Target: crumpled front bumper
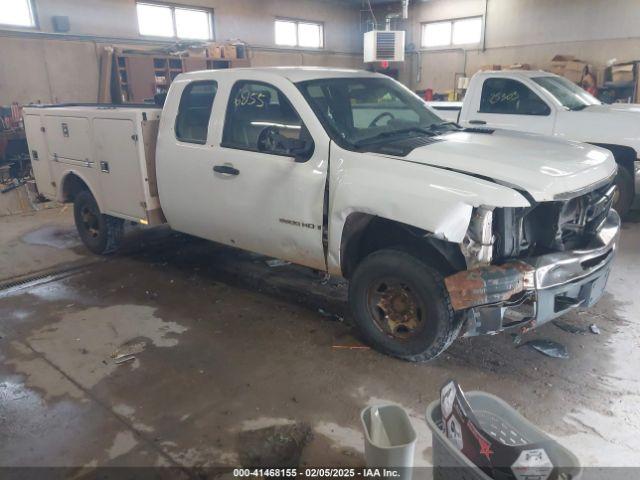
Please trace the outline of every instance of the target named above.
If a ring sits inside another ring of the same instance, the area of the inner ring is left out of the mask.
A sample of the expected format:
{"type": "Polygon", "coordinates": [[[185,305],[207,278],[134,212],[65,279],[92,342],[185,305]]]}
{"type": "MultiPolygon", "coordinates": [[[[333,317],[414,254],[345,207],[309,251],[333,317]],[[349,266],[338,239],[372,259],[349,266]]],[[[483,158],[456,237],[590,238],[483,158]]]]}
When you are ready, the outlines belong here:
{"type": "Polygon", "coordinates": [[[615,209],[610,211],[603,224],[588,246],[584,249],[553,253],[511,262],[506,264],[481,267],[457,273],[446,278],[445,282],[454,310],[469,312],[472,321],[468,321],[467,336],[492,333],[511,328],[527,329],[545,323],[577,307],[589,307],[599,300],[605,289],[617,245],[621,221],[615,209]]]}

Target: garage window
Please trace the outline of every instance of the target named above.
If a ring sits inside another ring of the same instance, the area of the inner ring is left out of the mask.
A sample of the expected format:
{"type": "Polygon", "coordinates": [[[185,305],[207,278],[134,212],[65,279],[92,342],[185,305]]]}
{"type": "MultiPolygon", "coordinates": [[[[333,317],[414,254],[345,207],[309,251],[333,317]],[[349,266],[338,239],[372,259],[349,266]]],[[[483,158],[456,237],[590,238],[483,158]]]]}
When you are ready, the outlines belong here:
{"type": "Polygon", "coordinates": [[[524,115],[536,115],[545,116],[550,114],[550,109],[548,105],[530,89],[522,83],[515,80],[503,78],[490,78],[485,81],[482,88],[480,107],[479,113],[507,114],[524,115]]]}
{"type": "Polygon", "coordinates": [[[210,10],[187,7],[178,7],[170,5],[138,2],[137,7],[138,24],[140,34],[144,36],[202,40],[213,40],[212,15],[210,10]]]}
{"type": "Polygon", "coordinates": [[[323,25],[320,23],[293,20],[279,19],[275,21],[275,44],[281,46],[285,46],[307,48],[323,48],[324,42],[323,25]]]}
{"type": "Polygon", "coordinates": [[[422,26],[422,48],[442,48],[478,45],[482,39],[482,17],[473,17],[469,18],[424,23],[422,26]]]}
{"type": "Polygon", "coordinates": [[[28,27],[32,28],[36,26],[35,17],[31,0],[13,0],[2,2],[0,9],[0,25],[6,25],[20,27],[28,27]]]}
{"type": "Polygon", "coordinates": [[[217,91],[217,83],[213,81],[206,81],[202,82],[194,82],[188,85],[184,90],[181,98],[175,126],[176,138],[181,141],[189,143],[203,144],[207,141],[208,126],[213,104],[217,91]]]}

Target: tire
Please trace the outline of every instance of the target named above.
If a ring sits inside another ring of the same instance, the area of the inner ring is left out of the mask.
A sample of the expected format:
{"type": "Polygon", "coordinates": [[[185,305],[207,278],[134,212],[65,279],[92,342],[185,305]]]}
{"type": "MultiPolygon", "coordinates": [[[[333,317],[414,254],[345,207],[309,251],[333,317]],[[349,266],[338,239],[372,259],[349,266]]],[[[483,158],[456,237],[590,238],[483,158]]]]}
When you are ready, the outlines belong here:
{"type": "Polygon", "coordinates": [[[618,172],[615,181],[617,188],[616,198],[614,200],[613,208],[617,211],[621,218],[626,218],[630,210],[634,200],[635,192],[635,184],[634,179],[627,169],[619,165],[618,172]]]}
{"type": "Polygon", "coordinates": [[[76,195],[74,202],[74,216],[76,227],[80,237],[87,248],[92,252],[96,254],[103,255],[111,254],[118,250],[122,241],[124,230],[124,221],[101,213],[94,197],[89,191],[85,190],[76,195]]]}
{"type": "Polygon", "coordinates": [[[424,362],[435,358],[448,348],[458,336],[462,323],[453,310],[442,276],[434,269],[418,258],[400,249],[385,249],[370,254],[358,265],[351,279],[349,287],[349,301],[353,316],[366,342],[380,352],[411,362],[424,362]],[[414,304],[416,309],[406,308],[408,304],[414,304]]]}

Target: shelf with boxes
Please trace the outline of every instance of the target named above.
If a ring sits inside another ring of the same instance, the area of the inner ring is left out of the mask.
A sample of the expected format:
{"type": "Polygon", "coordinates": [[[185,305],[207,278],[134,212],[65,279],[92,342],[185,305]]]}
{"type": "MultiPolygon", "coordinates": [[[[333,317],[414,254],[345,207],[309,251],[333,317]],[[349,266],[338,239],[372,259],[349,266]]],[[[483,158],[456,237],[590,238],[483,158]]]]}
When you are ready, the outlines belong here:
{"type": "Polygon", "coordinates": [[[112,62],[111,69],[111,101],[115,103],[140,103],[152,100],[156,94],[166,93],[174,80],[180,73],[202,70],[210,70],[251,66],[246,45],[232,45],[212,43],[172,53],[154,50],[139,50],[112,48],[112,55],[104,56],[104,62],[112,62]]]}

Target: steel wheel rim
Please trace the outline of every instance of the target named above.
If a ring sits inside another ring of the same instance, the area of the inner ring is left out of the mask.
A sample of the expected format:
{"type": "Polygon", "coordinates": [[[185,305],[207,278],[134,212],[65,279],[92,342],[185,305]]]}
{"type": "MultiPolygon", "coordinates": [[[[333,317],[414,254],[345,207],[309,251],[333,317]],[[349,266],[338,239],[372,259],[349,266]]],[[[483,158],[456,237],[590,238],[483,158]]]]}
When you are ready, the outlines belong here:
{"type": "Polygon", "coordinates": [[[98,215],[89,207],[85,205],[81,210],[82,223],[85,230],[92,238],[97,238],[100,232],[98,215]]]}
{"type": "Polygon", "coordinates": [[[387,278],[381,278],[371,283],[367,293],[367,303],[370,315],[373,319],[377,328],[390,337],[400,340],[407,340],[414,337],[425,328],[427,311],[426,307],[408,284],[397,279],[387,278]]]}

